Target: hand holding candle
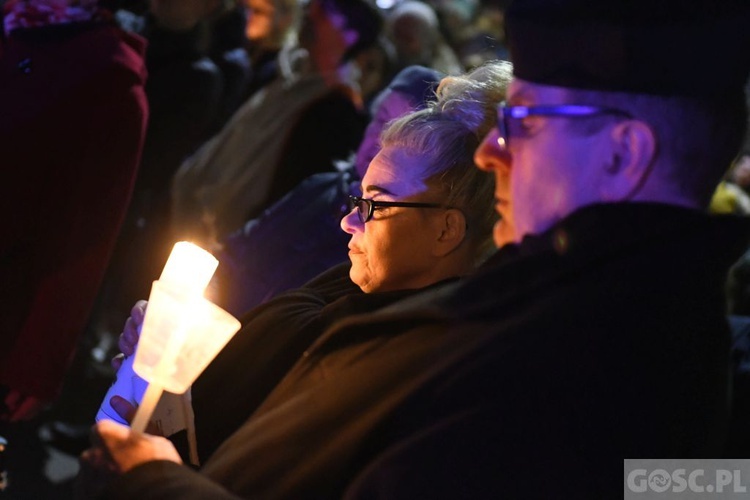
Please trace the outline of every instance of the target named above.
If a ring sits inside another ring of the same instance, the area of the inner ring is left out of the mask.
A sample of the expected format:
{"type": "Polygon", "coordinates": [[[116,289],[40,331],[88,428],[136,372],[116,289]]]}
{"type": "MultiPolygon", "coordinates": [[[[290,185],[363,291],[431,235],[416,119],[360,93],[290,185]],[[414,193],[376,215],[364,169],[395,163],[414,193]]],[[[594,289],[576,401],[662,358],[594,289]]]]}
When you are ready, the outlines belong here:
{"type": "Polygon", "coordinates": [[[230,315],[203,297],[202,293],[210,280],[218,263],[213,256],[192,244],[181,242],[176,244],[159,281],[154,282],[133,367],[136,373],[150,383],[132,423],[133,430],[143,432],[163,390],[179,394],[184,393],[203,370],[240,327],[240,323],[230,315]]]}

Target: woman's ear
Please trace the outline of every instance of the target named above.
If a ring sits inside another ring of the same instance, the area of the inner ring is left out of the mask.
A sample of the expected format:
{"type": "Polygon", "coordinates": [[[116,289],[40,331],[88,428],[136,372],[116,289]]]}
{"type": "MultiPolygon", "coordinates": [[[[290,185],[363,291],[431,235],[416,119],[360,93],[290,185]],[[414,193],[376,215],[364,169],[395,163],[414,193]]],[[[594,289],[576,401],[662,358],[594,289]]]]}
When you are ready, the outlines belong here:
{"type": "Polygon", "coordinates": [[[639,120],[632,119],[619,122],[611,129],[611,147],[609,151],[609,161],[603,166],[605,182],[604,194],[607,200],[615,202],[631,199],[647,180],[655,161],[657,140],[654,132],[648,124],[639,120]]]}
{"type": "Polygon", "coordinates": [[[445,209],[443,213],[438,217],[438,235],[435,241],[435,255],[441,257],[450,253],[458,247],[463,242],[466,237],[467,225],[465,216],[460,210],[452,208],[450,209],[445,209]]]}

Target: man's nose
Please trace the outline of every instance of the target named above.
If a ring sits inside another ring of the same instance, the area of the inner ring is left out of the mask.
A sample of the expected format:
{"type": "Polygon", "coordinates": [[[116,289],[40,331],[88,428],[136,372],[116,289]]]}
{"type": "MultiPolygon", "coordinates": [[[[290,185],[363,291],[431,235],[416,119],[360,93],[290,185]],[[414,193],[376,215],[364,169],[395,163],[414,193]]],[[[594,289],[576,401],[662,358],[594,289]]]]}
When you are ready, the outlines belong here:
{"type": "Polygon", "coordinates": [[[496,128],[491,130],[477,149],[474,156],[475,163],[480,170],[490,171],[509,172],[511,164],[511,155],[505,147],[501,147],[498,141],[499,134],[496,128]]]}

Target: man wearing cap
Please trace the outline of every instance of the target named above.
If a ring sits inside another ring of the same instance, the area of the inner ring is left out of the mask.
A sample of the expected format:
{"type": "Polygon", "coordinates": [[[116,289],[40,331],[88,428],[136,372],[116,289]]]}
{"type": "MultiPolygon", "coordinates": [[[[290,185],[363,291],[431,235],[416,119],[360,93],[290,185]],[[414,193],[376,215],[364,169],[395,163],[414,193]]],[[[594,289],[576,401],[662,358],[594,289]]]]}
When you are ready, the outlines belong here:
{"type": "Polygon", "coordinates": [[[735,56],[737,47],[749,47],[750,2],[555,1],[525,0],[510,7],[505,16],[515,77],[509,87],[507,103],[498,109],[498,127],[489,134],[474,156],[479,167],[495,173],[498,222],[494,235],[500,250],[473,276],[439,298],[434,294],[339,328],[338,334],[408,330],[403,336],[424,335],[424,346],[441,344],[419,387],[406,401],[417,406],[428,404],[433,418],[414,425],[414,431],[388,447],[349,491],[352,498],[621,498],[624,458],[720,458],[724,450],[729,409],[729,340],[723,286],[727,269],[747,245],[750,226],[747,220],[706,215],[711,194],[739,148],[747,118],[742,89],[750,70],[750,51],[735,56]],[[700,32],[703,45],[690,42],[700,32]]]}
{"type": "MultiPolygon", "coordinates": [[[[345,368],[353,372],[375,359],[389,368],[377,377],[342,376],[337,381],[369,419],[340,421],[340,432],[296,442],[290,432],[284,449],[292,456],[300,450],[323,452],[356,432],[379,437],[349,451],[368,463],[340,480],[344,498],[619,498],[623,488],[623,458],[717,458],[723,451],[728,413],[729,334],[725,319],[723,284],[727,268],[745,249],[750,231],[749,222],[729,216],[710,217],[704,213],[712,191],[739,146],[745,119],[742,90],[750,65],[747,53],[724,60],[724,53],[746,46],[750,7],[744,0],[713,4],[707,1],[650,3],[646,8],[641,1],[525,1],[508,9],[506,22],[516,72],[497,126],[475,154],[479,167],[495,172],[498,211],[503,217],[494,234],[501,248],[476,275],[460,283],[333,326],[323,337],[329,347],[311,346],[306,361],[325,373],[337,351],[357,348],[362,355],[345,368]],[[706,36],[687,63],[681,53],[698,30],[706,36]],[[658,10],[667,3],[676,10],[658,10]]],[[[117,455],[126,441],[100,429],[108,452],[117,455]]],[[[318,402],[297,398],[301,408],[318,402]]],[[[171,474],[175,467],[165,463],[162,473],[171,474]]],[[[136,467],[127,476],[131,481],[140,475],[136,467]]],[[[129,435],[131,447],[145,444],[129,435]]],[[[316,466],[316,453],[310,453],[310,467],[316,466]]]]}
{"type": "Polygon", "coordinates": [[[742,91],[750,69],[750,52],[728,57],[739,47],[749,47],[750,3],[739,1],[722,2],[558,1],[524,0],[509,7],[506,20],[515,77],[498,112],[498,127],[489,134],[474,156],[479,167],[495,173],[497,209],[501,216],[494,233],[500,251],[474,276],[441,299],[426,299],[436,305],[432,320],[425,305],[420,319],[404,310],[367,327],[388,331],[411,320],[412,333],[428,330],[449,346],[455,335],[462,335],[466,351],[441,355],[434,363],[447,363],[443,383],[431,372],[434,422],[390,449],[358,485],[357,493],[380,491],[383,497],[548,498],[613,498],[622,495],[624,458],[720,458],[727,438],[729,343],[723,287],[727,269],[748,244],[748,220],[705,214],[713,190],[740,147],[747,116],[742,91]],[[690,42],[700,32],[703,45],[690,42]]]}

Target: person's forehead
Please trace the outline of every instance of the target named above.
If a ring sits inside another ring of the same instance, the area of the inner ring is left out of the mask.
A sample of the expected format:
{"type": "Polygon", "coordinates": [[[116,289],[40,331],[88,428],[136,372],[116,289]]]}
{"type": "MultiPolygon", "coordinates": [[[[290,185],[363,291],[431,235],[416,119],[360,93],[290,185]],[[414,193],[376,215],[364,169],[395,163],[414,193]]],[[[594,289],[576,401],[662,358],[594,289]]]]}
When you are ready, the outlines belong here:
{"type": "Polygon", "coordinates": [[[398,196],[407,196],[426,190],[424,161],[427,160],[418,155],[407,154],[401,147],[387,147],[378,152],[372,161],[362,181],[363,192],[372,191],[371,187],[376,186],[398,196]]]}
{"type": "Polygon", "coordinates": [[[410,175],[413,170],[403,165],[403,156],[399,148],[387,147],[380,150],[373,159],[362,184],[375,184],[380,185],[398,182],[399,178],[411,176],[410,175]]]}

